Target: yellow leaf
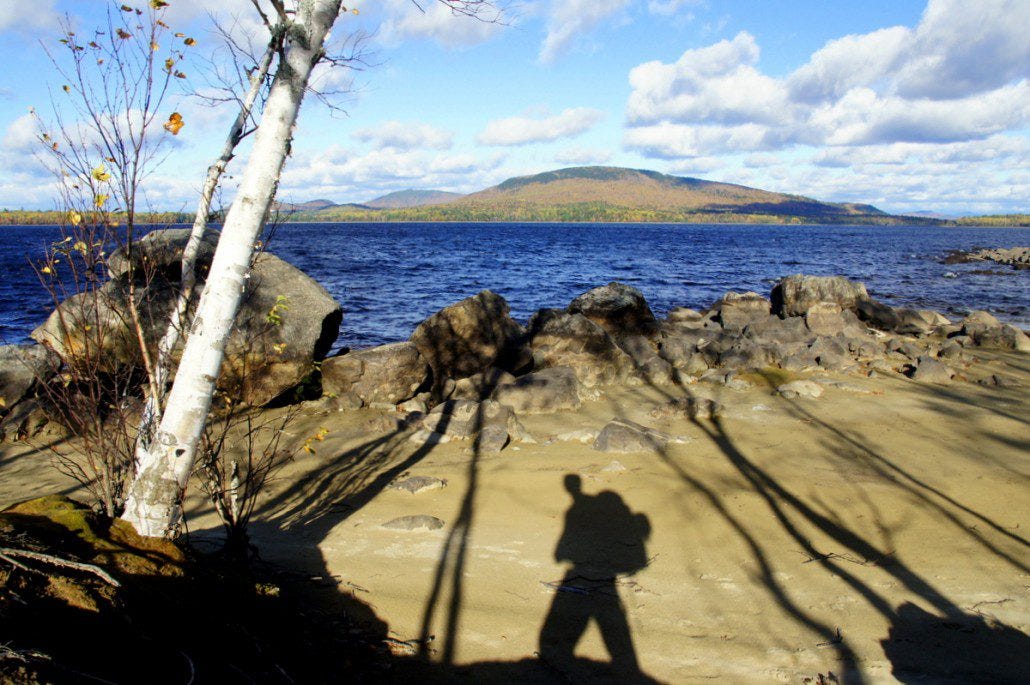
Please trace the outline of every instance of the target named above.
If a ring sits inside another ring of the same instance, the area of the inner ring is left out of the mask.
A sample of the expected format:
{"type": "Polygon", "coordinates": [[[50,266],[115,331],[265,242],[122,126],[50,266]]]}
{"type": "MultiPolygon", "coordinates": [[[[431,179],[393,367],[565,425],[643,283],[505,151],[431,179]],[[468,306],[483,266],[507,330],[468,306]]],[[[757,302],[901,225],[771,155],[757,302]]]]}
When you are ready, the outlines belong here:
{"type": "Polygon", "coordinates": [[[62,88],[65,91],[63,92],[69,93],[71,89],[70,88],[68,85],[63,85],[62,88]]]}
{"type": "Polygon", "coordinates": [[[132,34],[120,28],[119,27],[116,31],[117,36],[122,39],[126,39],[131,38],[132,34]]]}
{"type": "Polygon", "coordinates": [[[173,135],[178,135],[179,132],[184,125],[183,119],[180,113],[174,111],[170,116],[167,122],[163,125],[164,129],[171,133],[173,135]]]}
{"type": "Polygon", "coordinates": [[[164,64],[166,71],[170,72],[173,68],[175,63],[173,59],[171,58],[167,58],[164,64]]]}
{"type": "Polygon", "coordinates": [[[132,12],[133,8],[127,5],[122,4],[120,8],[122,12],[132,12]]]}
{"type": "Polygon", "coordinates": [[[53,273],[52,269],[48,266],[45,266],[41,268],[41,272],[45,274],[49,274],[53,273]]]}
{"type": "Polygon", "coordinates": [[[174,37],[179,38],[181,38],[185,37],[185,34],[181,32],[176,32],[175,34],[174,32],[174,37]]]}
{"type": "Polygon", "coordinates": [[[102,165],[92,168],[91,177],[95,180],[102,182],[110,181],[111,175],[105,169],[102,165]]]}
{"type": "Polygon", "coordinates": [[[186,78],[186,74],[183,72],[179,71],[175,71],[174,73],[174,77],[182,79],[186,78]]]}
{"type": "Polygon", "coordinates": [[[109,199],[109,195],[103,194],[97,194],[94,199],[94,203],[97,208],[101,208],[109,199]]]}
{"type": "Polygon", "coordinates": [[[150,5],[153,9],[158,10],[168,6],[169,3],[164,0],[150,0],[150,5]]]}
{"type": "Polygon", "coordinates": [[[82,219],[81,215],[76,212],[71,212],[69,218],[72,225],[77,226],[81,223],[82,219]]]}
{"type": "Polygon", "coordinates": [[[164,22],[160,20],[159,19],[156,23],[157,25],[167,29],[169,26],[164,22]]]}
{"type": "Polygon", "coordinates": [[[355,8],[351,10],[351,13],[355,15],[359,15],[359,10],[356,8],[355,8]]]}
{"type": "Polygon", "coordinates": [[[183,42],[187,46],[192,46],[196,43],[195,39],[191,37],[186,37],[183,42]]]}
{"type": "Polygon", "coordinates": [[[151,42],[150,46],[152,51],[156,51],[155,52],[159,50],[160,46],[159,44],[155,42],[151,42]]]}
{"type": "Polygon", "coordinates": [[[84,255],[88,249],[86,243],[80,240],[75,243],[72,247],[72,249],[80,252],[84,255]]]}

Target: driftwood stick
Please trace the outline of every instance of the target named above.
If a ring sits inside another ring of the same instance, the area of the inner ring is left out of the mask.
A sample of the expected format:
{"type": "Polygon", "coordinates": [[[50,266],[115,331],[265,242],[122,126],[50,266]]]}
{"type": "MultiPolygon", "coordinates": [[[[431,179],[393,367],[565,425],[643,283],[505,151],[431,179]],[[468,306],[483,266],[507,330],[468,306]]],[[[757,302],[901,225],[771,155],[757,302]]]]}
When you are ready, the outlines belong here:
{"type": "MultiPolygon", "coordinates": [[[[120,587],[121,583],[100,567],[90,564],[74,561],[51,555],[32,551],[4,547],[0,547],[0,556],[7,557],[15,556],[42,562],[53,565],[90,573],[98,577],[114,587],[120,587]]],[[[6,560],[20,566],[10,558],[6,560]]]]}

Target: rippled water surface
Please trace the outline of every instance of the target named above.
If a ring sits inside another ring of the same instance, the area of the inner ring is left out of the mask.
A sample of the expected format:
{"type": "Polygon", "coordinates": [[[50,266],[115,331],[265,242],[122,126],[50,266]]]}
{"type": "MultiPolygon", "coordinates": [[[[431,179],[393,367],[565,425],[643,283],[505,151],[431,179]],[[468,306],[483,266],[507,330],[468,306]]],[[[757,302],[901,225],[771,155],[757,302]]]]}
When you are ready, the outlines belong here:
{"type": "MultiPolygon", "coordinates": [[[[970,309],[985,309],[1024,328],[1030,326],[1030,270],[1019,272],[987,264],[945,265],[938,260],[950,249],[1030,245],[1030,229],[842,226],[756,226],[637,224],[287,224],[279,228],[269,250],[315,277],[342,305],[345,313],[339,344],[364,346],[405,339],[421,320],[444,306],[487,288],[507,298],[515,318],[523,322],[540,307],[565,307],[571,299],[593,287],[617,280],[638,287],[659,316],[676,305],[703,309],[728,290],[753,290],[767,296],[774,281],[789,274],[842,275],[865,282],[873,296],[895,305],[912,305],[958,316],[970,309]],[[976,273],[994,269],[998,274],[976,273]]],[[[42,246],[61,236],[54,227],[0,227],[0,342],[19,342],[46,317],[50,304],[26,260],[42,254],[42,246]]]]}

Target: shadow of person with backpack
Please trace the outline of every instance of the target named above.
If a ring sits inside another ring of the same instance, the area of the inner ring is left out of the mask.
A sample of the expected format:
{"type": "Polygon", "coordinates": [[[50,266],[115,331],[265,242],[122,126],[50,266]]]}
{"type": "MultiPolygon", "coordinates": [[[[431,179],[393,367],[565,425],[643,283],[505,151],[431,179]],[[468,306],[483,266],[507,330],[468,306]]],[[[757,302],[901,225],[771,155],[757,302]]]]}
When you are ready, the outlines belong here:
{"type": "Polygon", "coordinates": [[[624,606],[619,597],[616,584],[619,576],[634,573],[648,564],[645,543],[651,533],[647,515],[632,512],[617,493],[607,490],[594,495],[583,494],[580,476],[568,473],[564,478],[564,486],[574,500],[566,513],[564,529],[555,549],[555,559],[572,563],[560,584],[552,584],[556,593],[540,633],[539,656],[545,664],[566,674],[578,664],[573,652],[592,619],[596,622],[611,659],[611,671],[623,680],[650,681],[640,670],[624,606]]]}

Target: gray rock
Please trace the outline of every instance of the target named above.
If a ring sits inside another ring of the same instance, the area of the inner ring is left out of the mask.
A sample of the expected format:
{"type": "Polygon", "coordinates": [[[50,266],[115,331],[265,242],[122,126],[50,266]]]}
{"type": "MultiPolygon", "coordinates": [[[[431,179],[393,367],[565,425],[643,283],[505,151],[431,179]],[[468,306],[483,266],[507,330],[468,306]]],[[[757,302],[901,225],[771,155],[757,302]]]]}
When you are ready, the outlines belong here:
{"type": "MultiPolygon", "coordinates": [[[[266,252],[255,259],[234,324],[218,383],[220,389],[252,406],[263,405],[292,388],[313,371],[313,363],[324,358],[337,335],[342,316],[341,308],[318,283],[291,265],[266,252]]],[[[64,359],[84,355],[101,359],[108,370],[142,364],[138,341],[129,323],[129,276],[124,271],[98,289],[97,298],[81,293],[65,300],[46,322],[32,332],[32,339],[49,346],[64,359]]],[[[136,284],[135,291],[147,344],[153,349],[164,333],[169,314],[177,296],[179,284],[160,273],[148,281],[136,284]]],[[[163,256],[168,248],[158,235],[151,243],[163,256]]],[[[144,240],[137,244],[138,259],[147,259],[144,240]]],[[[173,358],[177,363],[182,347],[173,350],[173,358]]],[[[198,284],[192,310],[201,289],[198,284]]],[[[163,271],[175,271],[171,265],[163,271]]]]}
{"type": "Polygon", "coordinates": [[[930,356],[920,356],[915,366],[911,373],[911,378],[914,380],[927,383],[946,383],[950,381],[954,373],[948,366],[930,356]]]}
{"type": "Polygon", "coordinates": [[[528,335],[536,367],[541,368],[564,366],[572,368],[580,382],[588,388],[624,381],[633,370],[632,360],[603,328],[581,314],[571,314],[562,310],[544,309],[535,313],[529,322],[528,335]]]}
{"type": "MultiPolygon", "coordinates": [[[[142,280],[160,275],[169,280],[178,281],[181,277],[181,267],[182,255],[191,233],[191,229],[169,229],[153,231],[137,240],[133,246],[131,267],[142,280]]],[[[221,233],[213,229],[206,229],[203,233],[197,252],[195,269],[199,280],[205,280],[221,233]]],[[[108,271],[113,278],[126,275],[130,268],[130,261],[127,252],[124,247],[116,250],[108,259],[108,271]]]]}
{"type": "Polygon", "coordinates": [[[341,395],[345,393],[354,393],[366,407],[375,402],[396,404],[412,398],[429,377],[429,366],[416,347],[411,342],[400,342],[352,352],[325,360],[322,365],[322,377],[323,391],[328,394],[341,395]]]}
{"type": "Polygon", "coordinates": [[[512,383],[497,387],[493,393],[493,399],[512,408],[517,414],[535,414],[574,410],[581,406],[578,380],[574,371],[569,367],[558,366],[544,369],[518,378],[512,383]]]}
{"type": "Polygon", "coordinates": [[[836,303],[824,302],[817,302],[810,305],[804,316],[805,323],[811,332],[820,336],[835,336],[844,333],[845,323],[840,306],[836,303]]]}
{"type": "Polygon", "coordinates": [[[477,437],[475,443],[479,450],[485,453],[496,453],[501,451],[509,442],[510,435],[506,426],[496,425],[487,425],[482,428],[477,437]]]}
{"type": "Polygon", "coordinates": [[[1024,332],[1012,325],[1002,325],[997,327],[990,327],[975,331],[973,337],[974,343],[981,347],[1008,350],[1013,350],[1021,352],[1030,352],[1030,340],[1024,332]]]}
{"type": "Polygon", "coordinates": [[[658,324],[642,293],[634,287],[616,282],[604,286],[595,288],[574,299],[567,308],[569,314],[581,314],[598,325],[611,335],[617,339],[625,335],[642,335],[653,338],[658,332],[658,324]]]}
{"type": "Polygon", "coordinates": [[[467,377],[495,366],[513,372],[525,367],[530,362],[530,354],[523,341],[524,333],[521,328],[509,315],[509,307],[504,298],[488,290],[484,290],[476,295],[444,308],[429,317],[417,326],[409,339],[433,370],[435,385],[434,391],[439,397],[443,379],[447,377],[457,379],[467,377]]]}
{"type": "Polygon", "coordinates": [[[622,336],[617,343],[626,352],[632,362],[637,375],[647,382],[653,385],[666,385],[672,382],[673,376],[673,368],[671,363],[660,355],[658,351],[658,344],[645,336],[637,334],[622,336]]]}
{"type": "Polygon", "coordinates": [[[43,345],[0,345],[0,416],[2,416],[28,395],[31,388],[38,382],[47,380],[58,370],[58,360],[43,345]]]}
{"type": "Polygon", "coordinates": [[[774,286],[771,293],[772,312],[782,317],[803,316],[815,305],[821,303],[828,303],[836,305],[842,310],[854,310],[859,302],[868,299],[867,290],[862,283],[853,282],[841,276],[812,276],[797,274],[783,279],[774,286]]]}
{"type": "Polygon", "coordinates": [[[682,415],[692,420],[717,418],[723,414],[724,408],[722,404],[711,398],[700,396],[689,396],[675,399],[655,407],[650,413],[651,418],[662,419],[682,415]]]}
{"type": "Polygon", "coordinates": [[[984,326],[990,328],[1000,327],[1002,324],[998,319],[986,311],[979,310],[975,310],[971,312],[960,322],[963,327],[968,326],[984,326]]]}
{"type": "Polygon", "coordinates": [[[715,313],[724,328],[729,330],[740,331],[753,322],[766,320],[770,316],[771,308],[770,302],[759,294],[752,292],[739,293],[733,292],[728,292],[720,300],[713,304],[709,311],[715,313]]]}
{"type": "Polygon", "coordinates": [[[626,419],[615,419],[604,426],[593,445],[594,449],[604,452],[613,453],[651,452],[663,450],[670,441],[669,436],[661,432],[646,427],[626,419]]]}
{"type": "Polygon", "coordinates": [[[413,495],[428,491],[445,488],[447,484],[447,480],[426,476],[412,476],[400,481],[394,482],[386,486],[390,489],[400,490],[408,492],[413,495]]]}
{"type": "Polygon", "coordinates": [[[425,530],[437,530],[443,528],[444,522],[440,519],[429,515],[422,514],[399,517],[382,524],[383,528],[408,531],[425,530]]]}
{"type": "Polygon", "coordinates": [[[480,400],[490,397],[493,392],[501,387],[513,384],[516,380],[515,376],[503,370],[494,367],[468,377],[456,380],[453,393],[449,396],[454,399],[465,399],[480,400]]]}
{"type": "Polygon", "coordinates": [[[781,385],[777,387],[777,392],[783,397],[789,399],[808,398],[815,399],[821,397],[824,391],[822,385],[813,381],[805,380],[796,380],[781,385]]]}
{"type": "Polygon", "coordinates": [[[695,310],[684,307],[674,307],[667,314],[666,321],[673,324],[688,323],[699,323],[704,319],[704,314],[695,310]]]}

